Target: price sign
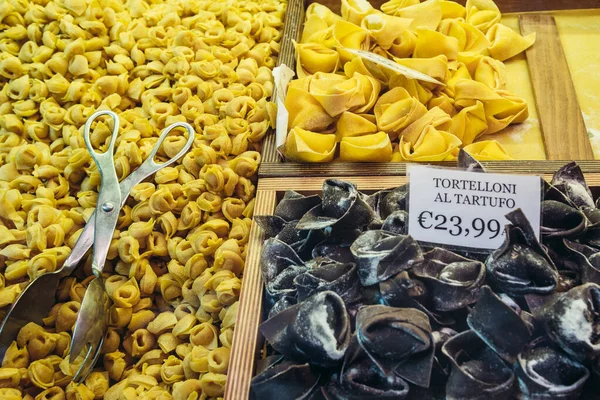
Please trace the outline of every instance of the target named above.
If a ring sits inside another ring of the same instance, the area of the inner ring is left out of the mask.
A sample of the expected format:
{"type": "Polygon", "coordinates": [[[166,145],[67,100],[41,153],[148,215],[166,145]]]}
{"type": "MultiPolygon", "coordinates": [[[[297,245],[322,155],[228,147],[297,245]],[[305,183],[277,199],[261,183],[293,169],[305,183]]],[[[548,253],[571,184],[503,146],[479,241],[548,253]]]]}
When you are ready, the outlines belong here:
{"type": "Polygon", "coordinates": [[[535,233],[539,239],[540,224],[541,180],[538,176],[529,176],[472,172],[423,166],[409,166],[409,234],[419,241],[435,244],[481,249],[497,249],[504,240],[504,227],[508,222],[504,215],[520,207],[529,220],[535,233]]]}

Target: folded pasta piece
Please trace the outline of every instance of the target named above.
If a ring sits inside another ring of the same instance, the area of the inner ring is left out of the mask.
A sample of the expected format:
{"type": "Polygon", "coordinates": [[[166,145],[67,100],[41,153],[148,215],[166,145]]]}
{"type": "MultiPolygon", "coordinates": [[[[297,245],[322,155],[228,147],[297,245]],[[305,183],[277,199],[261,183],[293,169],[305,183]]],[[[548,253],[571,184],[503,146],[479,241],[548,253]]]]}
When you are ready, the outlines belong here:
{"type": "Polygon", "coordinates": [[[454,97],[455,87],[456,82],[462,79],[473,79],[468,68],[464,63],[460,61],[460,55],[459,57],[459,62],[454,62],[449,64],[449,77],[446,83],[446,87],[442,90],[450,96],[450,97],[454,97]]]}
{"type": "Polygon", "coordinates": [[[438,2],[440,6],[442,13],[442,20],[448,19],[452,19],[463,18],[466,16],[466,11],[465,7],[458,3],[454,1],[439,0],[438,2]]]}
{"type": "Polygon", "coordinates": [[[389,79],[389,72],[385,69],[374,63],[364,59],[360,57],[355,57],[352,61],[345,63],[344,68],[344,72],[346,76],[350,77],[354,76],[355,73],[359,73],[363,75],[369,76],[375,79],[383,85],[387,86],[389,79]]]}
{"type": "Polygon", "coordinates": [[[417,38],[416,33],[410,30],[406,29],[400,35],[395,37],[393,42],[388,50],[390,54],[396,57],[405,58],[410,57],[414,51],[416,44],[417,38]]]}
{"type": "Polygon", "coordinates": [[[462,54],[464,55],[459,55],[459,61],[462,61],[469,71],[471,77],[475,80],[484,84],[493,89],[504,89],[507,81],[507,74],[505,65],[500,61],[488,56],[462,54]]]}
{"type": "Polygon", "coordinates": [[[500,21],[501,17],[500,11],[495,3],[491,0],[467,0],[466,5],[467,15],[466,22],[474,26],[485,34],[494,25],[500,21]]]}
{"type": "Polygon", "coordinates": [[[513,159],[506,151],[501,145],[500,143],[495,140],[487,140],[485,141],[481,141],[467,145],[463,149],[476,159],[480,161],[505,160],[511,160],[513,159]]]}
{"type": "Polygon", "coordinates": [[[536,34],[534,32],[524,37],[510,28],[502,24],[498,23],[489,29],[486,36],[491,43],[489,50],[491,56],[500,61],[506,60],[522,52],[531,46],[535,42],[536,34]]]}
{"type": "Polygon", "coordinates": [[[439,107],[450,116],[454,116],[457,112],[457,111],[454,105],[454,99],[443,92],[434,93],[432,97],[427,104],[427,108],[431,109],[435,107],[439,107]]]}
{"type": "Polygon", "coordinates": [[[311,80],[312,82],[312,75],[310,75],[305,77],[297,79],[292,80],[289,82],[288,89],[291,88],[295,88],[307,91],[309,91],[311,80]]]}
{"type": "MultiPolygon", "coordinates": [[[[319,25],[314,27],[315,32],[311,34],[307,32],[307,35],[311,35],[306,37],[303,34],[301,42],[304,43],[318,43],[328,48],[334,49],[336,45],[336,41],[333,37],[333,25],[323,29],[318,29],[319,25]]],[[[308,20],[307,24],[311,22],[308,20]]],[[[319,27],[323,28],[322,26],[319,27]]]]}
{"type": "Polygon", "coordinates": [[[391,139],[397,138],[402,130],[426,114],[427,110],[425,106],[419,102],[416,98],[412,97],[406,89],[402,87],[396,87],[382,95],[376,103],[374,111],[377,123],[377,127],[381,130],[390,134],[391,139]]]}
{"type": "Polygon", "coordinates": [[[328,129],[335,121],[323,108],[319,102],[307,91],[290,85],[286,97],[285,106],[289,114],[288,125],[288,129],[294,127],[298,127],[312,131],[323,131],[328,129]]]}
{"type": "Polygon", "coordinates": [[[309,93],[320,103],[323,108],[332,118],[348,110],[364,106],[366,103],[361,80],[356,76],[349,78],[345,76],[335,74],[318,72],[314,75],[310,82],[309,89],[309,93]]]}
{"type": "Polygon", "coordinates": [[[403,136],[400,142],[400,152],[403,160],[408,161],[417,161],[426,162],[443,161],[457,156],[461,142],[456,136],[444,131],[439,131],[432,126],[428,126],[427,130],[420,136],[417,142],[413,146],[410,141],[405,141],[403,136]]]}
{"type": "Polygon", "coordinates": [[[458,41],[458,51],[478,54],[482,52],[490,46],[490,42],[486,36],[478,29],[460,19],[445,19],[441,21],[438,31],[444,35],[456,38],[458,41]]]}
{"type": "Polygon", "coordinates": [[[343,112],[337,122],[336,141],[340,141],[346,137],[353,137],[366,135],[376,133],[378,129],[375,123],[375,118],[373,115],[365,114],[357,114],[350,112],[343,112]]]}
{"type": "Polygon", "coordinates": [[[389,15],[396,15],[396,12],[404,8],[415,5],[420,3],[420,0],[391,0],[381,5],[381,11],[389,15]]]}
{"type": "Polygon", "coordinates": [[[392,156],[392,146],[389,136],[384,132],[355,137],[344,137],[340,144],[340,161],[357,162],[387,162],[391,160],[392,156]]]}
{"type": "Polygon", "coordinates": [[[336,143],[336,136],[333,134],[322,134],[302,129],[298,127],[294,127],[288,134],[284,148],[284,153],[285,157],[294,162],[311,162],[316,163],[332,161],[335,155],[336,143]]]}
{"type": "Polygon", "coordinates": [[[343,19],[357,25],[361,25],[363,19],[369,15],[373,14],[377,12],[369,2],[368,0],[341,0],[341,15],[343,19]]]}
{"type": "Polygon", "coordinates": [[[413,4],[408,6],[400,7],[383,7],[391,2],[384,4],[381,8],[385,13],[396,16],[413,19],[412,28],[416,29],[418,27],[425,27],[434,30],[437,28],[442,18],[442,8],[438,1],[425,1],[425,2],[413,4]]]}
{"type": "Polygon", "coordinates": [[[341,17],[333,12],[327,7],[321,4],[315,2],[310,4],[307,8],[305,15],[305,22],[301,39],[302,43],[314,42],[321,43],[327,47],[333,47],[332,32],[332,27],[335,22],[342,19],[341,17]]]}
{"type": "Polygon", "coordinates": [[[417,38],[413,56],[415,58],[432,58],[441,55],[446,56],[448,60],[456,60],[458,57],[459,47],[459,43],[458,39],[427,28],[419,28],[416,30],[417,34],[417,38]]]}
{"type": "Polygon", "coordinates": [[[361,23],[361,26],[369,31],[379,46],[384,49],[390,49],[396,42],[401,43],[403,38],[402,35],[404,31],[408,30],[413,20],[411,19],[392,16],[379,12],[365,16],[361,23]]]}
{"type": "MultiPolygon", "coordinates": [[[[318,34],[327,30],[328,30],[329,26],[325,20],[319,16],[315,14],[309,14],[307,9],[307,12],[301,38],[301,43],[307,43],[315,41],[314,37],[318,34]]],[[[319,3],[312,3],[311,5],[318,4],[319,3]]]]}
{"type": "Polygon", "coordinates": [[[434,107],[414,122],[408,126],[401,132],[402,136],[402,140],[416,146],[419,141],[429,129],[431,127],[442,130],[447,130],[451,122],[452,118],[439,107],[434,107]]]}
{"type": "Polygon", "coordinates": [[[528,108],[525,100],[505,90],[493,90],[484,84],[476,81],[462,79],[457,82],[455,86],[455,103],[457,107],[467,107],[476,104],[477,101],[481,101],[484,105],[486,119],[488,126],[484,134],[496,133],[512,123],[523,122],[528,116],[528,108]]]}
{"type": "Polygon", "coordinates": [[[389,86],[390,88],[401,87],[406,89],[412,97],[416,98],[420,102],[423,104],[427,104],[433,96],[432,90],[426,86],[435,86],[427,83],[422,83],[417,80],[408,78],[403,75],[398,74],[390,79],[389,86]]]}
{"type": "Polygon", "coordinates": [[[379,94],[381,90],[381,85],[379,81],[369,75],[359,74],[361,73],[356,73],[351,77],[356,78],[360,81],[359,88],[365,101],[363,105],[357,106],[349,110],[358,113],[362,113],[369,112],[373,107],[379,98],[379,94]]]}
{"type": "Polygon", "coordinates": [[[320,3],[314,2],[309,5],[305,11],[305,15],[307,19],[310,17],[316,16],[325,22],[327,26],[331,26],[337,21],[342,19],[341,17],[332,11],[326,6],[320,3]]]}
{"type": "Polygon", "coordinates": [[[333,26],[333,38],[334,44],[340,54],[341,59],[343,63],[350,61],[354,58],[354,55],[342,49],[345,48],[363,50],[369,50],[370,46],[370,36],[369,31],[347,21],[339,20],[333,26]]]}
{"type": "Polygon", "coordinates": [[[335,73],[339,66],[339,56],[338,52],[319,43],[301,43],[295,45],[296,53],[296,68],[297,76],[300,78],[320,72],[335,73]]]}
{"type": "Polygon", "coordinates": [[[453,117],[449,127],[448,132],[456,136],[461,140],[463,145],[467,145],[473,142],[475,139],[486,131],[487,127],[486,117],[483,103],[478,101],[475,105],[463,108],[460,112],[453,117]]]}
{"type": "Polygon", "coordinates": [[[448,73],[448,58],[442,54],[429,58],[394,58],[394,61],[400,64],[423,73],[433,78],[443,82],[446,80],[448,73]]]}

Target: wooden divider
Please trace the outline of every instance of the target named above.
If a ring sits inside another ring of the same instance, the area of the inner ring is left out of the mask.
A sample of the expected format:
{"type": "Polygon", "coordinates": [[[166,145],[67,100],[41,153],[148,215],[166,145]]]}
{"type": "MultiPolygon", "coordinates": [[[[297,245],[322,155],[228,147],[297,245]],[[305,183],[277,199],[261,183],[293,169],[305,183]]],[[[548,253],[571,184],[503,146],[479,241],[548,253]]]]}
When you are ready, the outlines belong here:
{"type": "Polygon", "coordinates": [[[571,159],[586,160],[593,160],[594,156],[565,56],[554,17],[546,14],[525,14],[520,16],[520,23],[522,34],[536,33],[536,44],[525,51],[528,65],[546,151],[547,160],[567,160],[571,159]]]}
{"type": "MultiPolygon", "coordinates": [[[[260,268],[260,255],[262,251],[264,238],[262,230],[253,222],[249,243],[249,252],[246,260],[239,308],[231,354],[227,383],[225,394],[225,400],[245,400],[249,398],[250,385],[254,372],[255,361],[264,355],[259,350],[264,345],[264,339],[260,334],[258,328],[262,320],[263,285],[260,268]]],[[[266,178],[259,180],[255,206],[254,215],[273,215],[277,200],[286,190],[294,190],[304,194],[321,193],[324,177],[307,177],[305,178],[266,178]]],[[[360,191],[375,191],[381,189],[396,187],[407,182],[407,176],[386,176],[374,177],[341,176],[337,178],[355,183],[360,191]]],[[[586,174],[586,182],[592,187],[600,187],[600,174],[586,174]]],[[[543,179],[550,181],[552,174],[542,174],[543,179]]]]}

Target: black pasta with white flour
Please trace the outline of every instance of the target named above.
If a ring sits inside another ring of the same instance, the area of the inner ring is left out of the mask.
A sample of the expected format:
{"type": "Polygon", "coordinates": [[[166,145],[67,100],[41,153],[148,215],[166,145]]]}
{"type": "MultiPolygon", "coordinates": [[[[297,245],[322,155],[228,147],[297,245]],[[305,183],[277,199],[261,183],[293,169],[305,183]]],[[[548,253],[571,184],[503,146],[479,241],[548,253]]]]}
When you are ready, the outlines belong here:
{"type": "MultiPolygon", "coordinates": [[[[438,247],[423,247],[408,234],[408,186],[402,186],[367,195],[359,191],[352,183],[332,179],[324,181],[322,197],[288,191],[272,216],[257,216],[256,220],[266,233],[261,265],[265,288],[265,320],[259,327],[267,342],[267,357],[260,361],[250,389],[253,400],[446,399],[450,400],[555,399],[600,398],[600,212],[578,166],[573,162],[560,169],[543,189],[541,236],[539,241],[521,209],[508,213],[503,246],[485,256],[438,247]]],[[[459,167],[485,172],[471,157],[460,156],[459,167]]]]}

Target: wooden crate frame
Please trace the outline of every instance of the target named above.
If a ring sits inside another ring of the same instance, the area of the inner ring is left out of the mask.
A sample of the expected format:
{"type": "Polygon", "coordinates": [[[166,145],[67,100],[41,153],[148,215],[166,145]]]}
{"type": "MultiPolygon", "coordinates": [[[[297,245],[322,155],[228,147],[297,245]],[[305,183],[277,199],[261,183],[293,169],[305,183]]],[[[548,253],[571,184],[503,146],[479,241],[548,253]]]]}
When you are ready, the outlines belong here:
{"type": "MultiPolygon", "coordinates": [[[[246,260],[238,313],[233,341],[224,400],[245,400],[249,398],[251,380],[254,375],[255,361],[260,358],[260,352],[264,345],[264,340],[258,329],[263,317],[262,303],[263,299],[263,283],[259,264],[264,240],[264,235],[261,228],[253,221],[248,245],[249,249],[246,260]]],[[[254,215],[272,215],[278,202],[286,190],[294,190],[305,195],[321,193],[324,177],[309,177],[305,178],[266,178],[259,180],[255,202],[254,215]]],[[[398,186],[407,183],[407,176],[383,176],[377,177],[339,176],[335,178],[355,183],[360,191],[374,191],[398,186]]],[[[585,175],[588,185],[596,191],[600,191],[600,173],[585,175]]],[[[548,181],[552,179],[552,174],[542,174],[543,178],[548,181]]]]}
{"type": "MultiPolygon", "coordinates": [[[[584,172],[600,172],[600,162],[593,161],[593,154],[577,98],[553,17],[548,15],[540,14],[544,11],[574,9],[593,9],[600,8],[599,0],[580,0],[576,2],[569,0],[495,0],[502,13],[519,13],[522,31],[537,31],[537,45],[526,51],[544,142],[547,160],[520,160],[483,162],[487,169],[496,172],[509,172],[552,173],[566,161],[577,160],[584,172]],[[559,60],[561,67],[550,69],[545,67],[548,59],[559,60]],[[556,100],[560,95],[567,100],[559,105],[556,100]]],[[[365,163],[333,162],[321,164],[282,162],[276,148],[275,135],[272,131],[265,137],[262,153],[262,162],[258,172],[260,177],[278,177],[335,175],[356,176],[406,174],[406,163],[365,163]]],[[[289,0],[278,63],[287,65],[291,68],[295,68],[295,53],[293,42],[299,40],[304,20],[305,6],[317,0],[289,0]]],[[[317,2],[328,6],[339,14],[340,0],[321,0],[317,2]]],[[[379,8],[386,0],[370,0],[374,7],[379,8]]],[[[453,166],[454,162],[442,163],[435,164],[453,166]]],[[[457,0],[464,5],[466,0],[457,0]]]]}

